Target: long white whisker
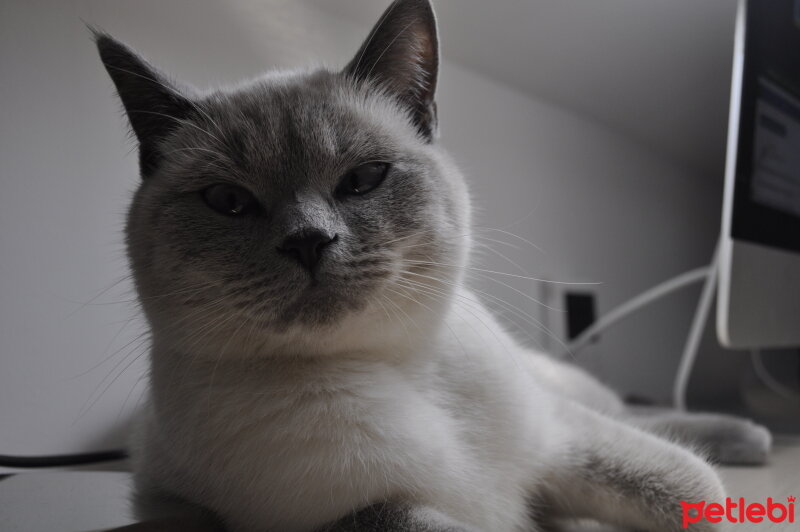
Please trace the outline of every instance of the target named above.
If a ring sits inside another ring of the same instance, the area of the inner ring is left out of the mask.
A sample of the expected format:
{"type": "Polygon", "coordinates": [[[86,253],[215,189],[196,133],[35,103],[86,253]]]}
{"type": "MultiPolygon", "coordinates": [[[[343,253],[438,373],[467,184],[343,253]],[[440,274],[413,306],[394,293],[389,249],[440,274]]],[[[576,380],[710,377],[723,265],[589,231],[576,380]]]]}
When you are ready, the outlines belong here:
{"type": "MultiPolygon", "coordinates": [[[[561,340],[543,324],[538,320],[525,311],[514,305],[505,301],[498,297],[481,290],[471,288],[472,291],[477,293],[494,301],[502,307],[513,313],[517,313],[518,317],[530,325],[543,332],[561,345],[566,348],[566,344],[561,340]]],[[[459,285],[439,278],[405,270],[405,274],[428,279],[450,285],[455,286],[459,285]]]]}
{"type": "Polygon", "coordinates": [[[552,284],[563,285],[581,286],[584,285],[598,285],[603,283],[595,282],[579,282],[557,281],[508,273],[485,269],[466,266],[462,266],[457,264],[451,264],[428,261],[424,261],[409,259],[403,259],[407,262],[414,264],[439,266],[459,268],[486,273],[523,279],[552,284]]]}

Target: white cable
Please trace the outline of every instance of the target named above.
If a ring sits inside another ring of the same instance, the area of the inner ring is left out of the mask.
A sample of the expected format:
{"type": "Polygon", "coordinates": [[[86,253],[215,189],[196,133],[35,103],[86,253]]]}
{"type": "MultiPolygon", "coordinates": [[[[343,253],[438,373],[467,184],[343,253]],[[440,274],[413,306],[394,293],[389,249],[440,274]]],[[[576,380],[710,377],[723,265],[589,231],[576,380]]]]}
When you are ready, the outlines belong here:
{"type": "Polygon", "coordinates": [[[708,270],[708,274],[692,322],[690,330],[680,360],[673,386],[673,406],[679,410],[686,410],[686,393],[693,366],[696,359],[703,332],[706,326],[708,314],[712,305],[716,292],[719,266],[720,245],[718,241],[708,270]]]}
{"type": "Polygon", "coordinates": [[[593,337],[633,312],[681,288],[701,281],[707,278],[709,274],[709,267],[702,267],[684,273],[666,281],[634,297],[607,313],[568,344],[567,349],[562,353],[562,357],[574,355],[589,344],[593,337]]]}
{"type": "Polygon", "coordinates": [[[762,382],[766,386],[775,393],[785,399],[795,402],[800,400],[800,394],[797,390],[793,389],[777,380],[769,371],[764,364],[761,351],[757,349],[751,349],[751,359],[755,374],[762,382]]]}
{"type": "Polygon", "coordinates": [[[685,286],[705,280],[703,289],[680,360],[673,386],[673,404],[679,410],[686,410],[686,391],[707,319],[715,295],[719,266],[719,245],[718,243],[710,266],[695,269],[663,282],[620,305],[602,317],[570,343],[561,355],[562,358],[576,353],[585,347],[596,335],[635,311],[685,286]]]}

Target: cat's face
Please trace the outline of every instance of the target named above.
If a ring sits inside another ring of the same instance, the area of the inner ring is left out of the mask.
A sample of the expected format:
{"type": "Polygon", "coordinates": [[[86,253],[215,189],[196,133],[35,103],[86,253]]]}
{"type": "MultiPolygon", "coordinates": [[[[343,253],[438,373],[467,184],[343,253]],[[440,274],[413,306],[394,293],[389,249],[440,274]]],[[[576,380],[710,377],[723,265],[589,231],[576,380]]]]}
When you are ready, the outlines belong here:
{"type": "Polygon", "coordinates": [[[155,338],[195,352],[248,351],[330,352],[373,348],[422,336],[439,322],[466,258],[468,247],[468,201],[462,178],[435,143],[435,107],[433,101],[438,57],[434,18],[428,2],[402,0],[394,3],[351,63],[341,72],[275,73],[241,88],[195,96],[170,84],[140,58],[107,36],[97,37],[101,55],[116,85],[138,138],[143,179],[128,218],[128,246],[137,286],[155,338]]]}

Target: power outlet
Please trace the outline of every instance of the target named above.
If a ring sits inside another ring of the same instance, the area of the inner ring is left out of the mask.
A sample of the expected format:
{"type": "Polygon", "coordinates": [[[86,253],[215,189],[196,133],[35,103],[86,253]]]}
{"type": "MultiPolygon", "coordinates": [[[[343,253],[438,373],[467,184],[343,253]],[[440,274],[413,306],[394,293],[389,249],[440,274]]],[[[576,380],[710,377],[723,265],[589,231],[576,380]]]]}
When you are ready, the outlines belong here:
{"type": "Polygon", "coordinates": [[[566,338],[571,341],[578,337],[581,333],[590,327],[596,320],[596,308],[595,295],[590,292],[580,292],[566,291],[564,294],[566,313],[566,338]]]}

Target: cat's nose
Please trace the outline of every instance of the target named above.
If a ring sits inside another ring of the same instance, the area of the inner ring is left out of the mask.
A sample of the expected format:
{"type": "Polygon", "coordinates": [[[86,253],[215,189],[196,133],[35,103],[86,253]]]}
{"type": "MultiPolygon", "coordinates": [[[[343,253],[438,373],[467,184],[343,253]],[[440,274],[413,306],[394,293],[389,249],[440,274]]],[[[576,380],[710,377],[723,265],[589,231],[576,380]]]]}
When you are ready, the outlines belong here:
{"type": "Polygon", "coordinates": [[[313,273],[323,254],[326,248],[338,239],[338,235],[332,235],[318,229],[300,231],[289,235],[278,248],[278,251],[297,260],[309,272],[313,273]]]}

